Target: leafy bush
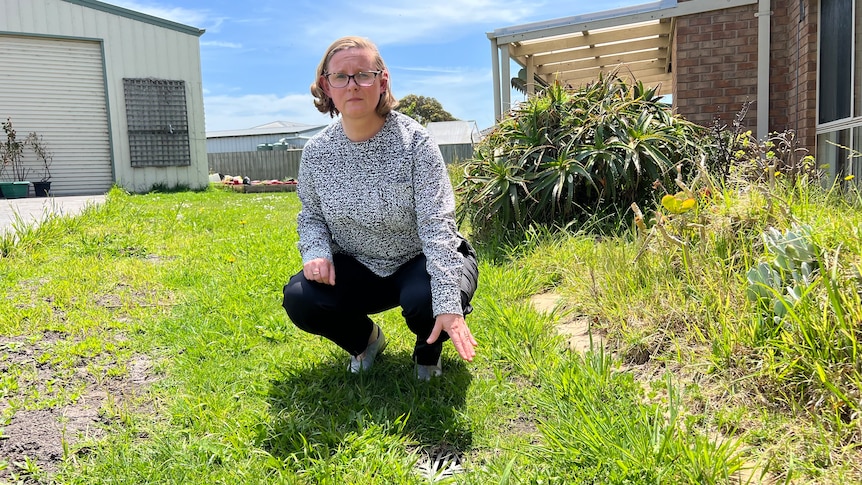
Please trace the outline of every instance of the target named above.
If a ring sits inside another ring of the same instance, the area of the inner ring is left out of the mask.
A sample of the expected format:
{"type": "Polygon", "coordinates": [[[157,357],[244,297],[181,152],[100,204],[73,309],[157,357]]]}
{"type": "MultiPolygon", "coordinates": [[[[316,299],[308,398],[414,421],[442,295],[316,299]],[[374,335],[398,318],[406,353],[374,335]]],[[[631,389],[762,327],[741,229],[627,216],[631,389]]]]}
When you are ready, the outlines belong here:
{"type": "Polygon", "coordinates": [[[602,214],[622,214],[632,202],[642,202],[651,199],[654,181],[670,182],[676,174],[674,168],[683,161],[699,159],[701,155],[699,139],[706,133],[703,129],[672,114],[669,105],[662,103],[656,88],[646,89],[640,81],[631,85],[614,73],[578,90],[570,90],[556,84],[529,99],[498,124],[497,128],[477,148],[472,159],[466,163],[464,181],[458,186],[464,201],[459,217],[469,220],[477,238],[485,241],[497,233],[511,231],[521,232],[533,225],[563,226],[602,214]]]}

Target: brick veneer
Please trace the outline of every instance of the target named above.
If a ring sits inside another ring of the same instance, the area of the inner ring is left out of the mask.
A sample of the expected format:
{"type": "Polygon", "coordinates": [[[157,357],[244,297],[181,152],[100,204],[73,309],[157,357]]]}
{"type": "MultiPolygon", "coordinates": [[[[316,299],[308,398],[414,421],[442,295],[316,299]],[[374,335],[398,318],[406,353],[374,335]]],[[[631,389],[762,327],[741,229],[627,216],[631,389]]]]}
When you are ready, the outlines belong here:
{"type": "MultiPolygon", "coordinates": [[[[756,132],[757,118],[758,4],[744,6],[677,18],[672,50],[674,85],[673,101],[676,111],[689,120],[709,127],[717,116],[728,124],[747,100],[752,103],[744,122],[746,128],[756,132]]],[[[806,0],[806,19],[800,23],[800,1],[772,0],[770,23],[770,105],[768,126],[770,132],[792,129],[796,131],[803,146],[814,149],[816,124],[817,0],[806,0]]]]}

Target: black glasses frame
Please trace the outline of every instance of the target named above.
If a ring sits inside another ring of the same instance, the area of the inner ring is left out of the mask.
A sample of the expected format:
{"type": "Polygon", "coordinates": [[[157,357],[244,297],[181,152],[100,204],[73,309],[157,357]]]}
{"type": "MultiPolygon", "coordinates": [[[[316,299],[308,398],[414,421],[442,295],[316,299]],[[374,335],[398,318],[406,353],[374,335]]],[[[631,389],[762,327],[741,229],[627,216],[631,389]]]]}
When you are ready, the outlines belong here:
{"type": "Polygon", "coordinates": [[[342,88],[347,87],[352,79],[357,86],[366,87],[373,85],[373,83],[377,76],[383,72],[382,70],[378,70],[374,71],[360,71],[352,75],[348,75],[343,73],[324,73],[323,75],[326,79],[330,86],[334,88],[342,88]],[[342,86],[335,86],[329,77],[334,74],[344,75],[347,76],[347,82],[342,86]],[[373,74],[371,84],[365,85],[361,84],[356,80],[356,76],[363,74],[373,74]]]}

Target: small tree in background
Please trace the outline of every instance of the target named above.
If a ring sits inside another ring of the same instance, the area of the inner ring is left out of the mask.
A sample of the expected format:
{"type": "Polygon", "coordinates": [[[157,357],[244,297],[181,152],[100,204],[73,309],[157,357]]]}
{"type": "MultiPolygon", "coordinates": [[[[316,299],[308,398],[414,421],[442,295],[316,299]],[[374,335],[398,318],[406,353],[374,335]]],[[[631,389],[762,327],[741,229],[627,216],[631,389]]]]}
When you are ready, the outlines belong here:
{"type": "Polygon", "coordinates": [[[11,172],[14,181],[25,181],[30,170],[24,163],[23,157],[25,144],[17,139],[17,133],[12,124],[11,118],[7,118],[6,122],[2,122],[2,127],[5,137],[5,141],[0,142],[0,159],[2,159],[2,165],[0,165],[0,174],[7,166],[11,172]]]}
{"type": "Polygon", "coordinates": [[[399,100],[398,111],[414,119],[425,126],[428,122],[451,121],[455,121],[458,119],[444,109],[439,101],[432,97],[419,96],[410,94],[399,100]]]}
{"type": "Polygon", "coordinates": [[[25,145],[28,145],[32,150],[42,168],[40,178],[40,182],[48,182],[51,178],[50,168],[53,160],[53,153],[48,147],[42,136],[34,132],[30,132],[25,141],[25,145]]]}

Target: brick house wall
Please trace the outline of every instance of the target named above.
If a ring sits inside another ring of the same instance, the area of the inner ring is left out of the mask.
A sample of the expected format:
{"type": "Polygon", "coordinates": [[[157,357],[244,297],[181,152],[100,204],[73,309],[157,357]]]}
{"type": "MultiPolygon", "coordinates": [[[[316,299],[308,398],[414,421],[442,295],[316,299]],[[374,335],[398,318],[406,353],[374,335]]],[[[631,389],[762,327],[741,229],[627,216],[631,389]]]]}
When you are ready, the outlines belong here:
{"type": "MultiPolygon", "coordinates": [[[[687,119],[704,126],[711,126],[717,117],[729,125],[747,100],[751,104],[742,125],[756,133],[757,120],[758,4],[677,17],[672,50],[674,85],[673,100],[676,111],[687,119]]],[[[800,1],[772,0],[770,22],[769,117],[768,126],[769,132],[795,130],[802,145],[814,153],[816,134],[817,0],[805,0],[805,19],[800,23],[800,1]]]]}
{"type": "Polygon", "coordinates": [[[789,101],[790,110],[789,128],[796,130],[803,145],[809,148],[813,155],[816,142],[817,114],[817,97],[818,27],[817,23],[819,2],[815,0],[805,0],[805,17],[800,23],[800,2],[794,2],[790,1],[788,10],[791,14],[788,19],[790,55],[789,69],[792,90],[786,94],[794,96],[789,101]]]}

